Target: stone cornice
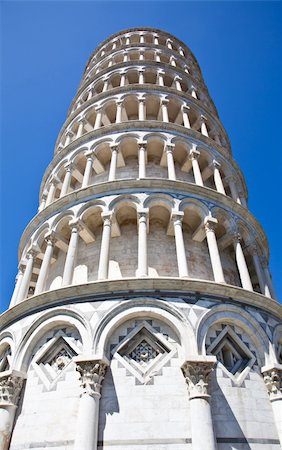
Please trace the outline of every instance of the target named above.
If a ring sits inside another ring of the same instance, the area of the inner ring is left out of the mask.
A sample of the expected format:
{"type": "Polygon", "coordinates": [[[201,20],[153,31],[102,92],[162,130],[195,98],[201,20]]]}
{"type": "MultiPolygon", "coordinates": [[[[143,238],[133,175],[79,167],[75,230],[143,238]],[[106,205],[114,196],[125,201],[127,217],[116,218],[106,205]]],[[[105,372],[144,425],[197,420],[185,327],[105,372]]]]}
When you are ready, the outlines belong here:
{"type": "Polygon", "coordinates": [[[87,82],[81,83],[75,96],[68,110],[68,115],[71,110],[75,102],[81,93],[85,91],[90,84],[96,79],[98,80],[109,73],[109,72],[113,73],[119,70],[127,68],[128,69],[132,68],[134,71],[134,68],[140,66],[148,68],[152,68],[156,70],[164,69],[165,73],[173,72],[175,76],[175,74],[179,74],[183,77],[189,78],[192,82],[196,82],[197,86],[207,95],[215,111],[217,117],[218,117],[218,113],[213,101],[209,93],[206,85],[202,79],[195,78],[190,72],[189,74],[179,67],[175,67],[163,62],[154,63],[153,61],[142,60],[144,61],[129,61],[120,63],[100,71],[96,74],[92,76],[87,82]]]}
{"type": "Polygon", "coordinates": [[[162,178],[156,179],[149,178],[140,180],[128,179],[122,179],[109,182],[107,181],[74,191],[53,202],[41,211],[29,222],[22,235],[20,242],[18,254],[20,259],[25,244],[35,230],[50,217],[59,212],[76,204],[93,200],[102,196],[115,195],[121,194],[126,191],[132,193],[156,191],[162,193],[193,195],[199,199],[208,202],[213,202],[229,209],[230,213],[237,214],[252,227],[256,232],[268,258],[269,252],[267,239],[261,225],[249,210],[236,202],[231,198],[220,193],[213,189],[206,187],[183,181],[176,181],[162,178]]]}
{"type": "Polygon", "coordinates": [[[271,314],[278,318],[282,316],[282,306],[274,300],[267,298],[261,294],[249,291],[242,288],[230,285],[201,280],[159,277],[160,278],[127,278],[119,280],[111,280],[91,282],[86,284],[75,285],[46,292],[30,298],[16,305],[8,310],[0,316],[0,331],[20,319],[28,315],[44,310],[58,306],[64,306],[72,304],[93,301],[98,301],[119,298],[130,297],[134,298],[139,297],[150,296],[163,298],[168,295],[169,301],[174,296],[192,296],[191,304],[195,303],[202,295],[207,299],[217,302],[236,304],[241,307],[248,306],[254,307],[271,314]]]}
{"type": "MultiPolygon", "coordinates": [[[[70,123],[82,112],[88,107],[95,104],[100,101],[106,99],[110,100],[111,98],[121,94],[126,94],[134,92],[142,92],[151,95],[153,93],[169,95],[187,101],[188,105],[194,105],[196,109],[200,110],[201,114],[209,118],[211,122],[215,122],[219,128],[223,133],[228,145],[231,154],[229,138],[226,131],[220,120],[210,111],[207,108],[201,101],[188,94],[170,87],[146,84],[142,85],[138,84],[130,84],[123,87],[117,87],[105,92],[96,95],[82,105],[72,114],[68,117],[61,129],[55,144],[55,155],[57,152],[57,147],[61,139],[62,135],[70,123]]],[[[129,129],[131,121],[129,120],[125,122],[129,129]]],[[[161,121],[163,123],[167,123],[162,121],[161,121]]]]}
{"type": "Polygon", "coordinates": [[[107,38],[103,41],[101,43],[99,46],[97,46],[90,56],[87,62],[85,67],[87,67],[94,56],[103,46],[110,42],[117,37],[121,36],[127,33],[135,32],[146,31],[163,35],[173,39],[173,40],[178,42],[183,49],[185,49],[191,56],[193,58],[196,65],[200,72],[201,74],[201,71],[197,60],[193,53],[187,45],[173,35],[165,31],[155,28],[145,27],[143,28],[131,28],[125,29],[113,34],[107,38]]]}

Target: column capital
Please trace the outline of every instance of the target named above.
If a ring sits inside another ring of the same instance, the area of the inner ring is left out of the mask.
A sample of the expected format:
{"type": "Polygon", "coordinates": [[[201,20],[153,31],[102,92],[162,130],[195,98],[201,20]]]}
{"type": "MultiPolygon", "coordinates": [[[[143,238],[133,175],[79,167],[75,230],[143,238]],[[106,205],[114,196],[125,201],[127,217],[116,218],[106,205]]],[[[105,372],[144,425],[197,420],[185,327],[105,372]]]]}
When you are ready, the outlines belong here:
{"type": "Polygon", "coordinates": [[[94,150],[88,150],[84,152],[84,155],[87,159],[90,158],[92,159],[94,155],[94,150]]]}
{"type": "Polygon", "coordinates": [[[201,152],[195,149],[197,148],[192,148],[189,152],[189,157],[192,161],[192,159],[197,159],[199,158],[201,153],[199,153],[201,152]]]}
{"type": "Polygon", "coordinates": [[[119,144],[110,144],[110,148],[112,152],[114,151],[118,152],[119,150],[119,144]]]}
{"type": "Polygon", "coordinates": [[[165,151],[168,152],[173,152],[173,151],[175,147],[175,145],[170,143],[167,143],[165,146],[165,151]]]}
{"type": "Polygon", "coordinates": [[[19,398],[20,392],[22,388],[24,380],[27,376],[21,372],[16,371],[12,370],[11,371],[3,372],[0,376],[0,405],[12,405],[17,406],[19,398]]]}
{"type": "Polygon", "coordinates": [[[146,100],[146,98],[144,97],[139,97],[137,98],[139,103],[145,102],[146,100]]]}
{"type": "Polygon", "coordinates": [[[178,75],[177,74],[174,78],[174,81],[182,81],[182,77],[178,75]]]}
{"type": "Polygon", "coordinates": [[[94,105],[94,108],[96,112],[97,113],[101,112],[103,108],[101,105],[94,105]]]}
{"type": "Polygon", "coordinates": [[[184,103],[181,107],[182,112],[188,112],[190,110],[190,106],[189,106],[185,104],[184,103]]]}
{"type": "Polygon", "coordinates": [[[73,168],[73,163],[74,162],[71,161],[67,162],[64,166],[64,167],[66,170],[67,171],[71,171],[73,168]]]}
{"type": "Polygon", "coordinates": [[[100,393],[102,385],[106,372],[106,370],[109,364],[107,360],[98,358],[84,358],[80,356],[74,358],[76,365],[76,369],[80,375],[80,379],[82,391],[81,396],[86,395],[100,398],[100,393]]]}
{"type": "Polygon", "coordinates": [[[143,141],[145,142],[139,142],[137,143],[138,147],[138,149],[141,149],[142,148],[146,150],[147,142],[143,141]]]}
{"type": "Polygon", "coordinates": [[[161,105],[167,105],[169,103],[169,99],[162,97],[160,100],[161,105]]]}
{"type": "Polygon", "coordinates": [[[234,243],[240,243],[240,242],[242,239],[242,237],[240,233],[238,233],[240,232],[236,230],[232,230],[232,239],[234,243]]]}
{"type": "Polygon", "coordinates": [[[78,219],[71,219],[68,224],[71,229],[72,232],[77,232],[82,229],[82,224],[80,220],[78,219]]]}
{"type": "Polygon", "coordinates": [[[149,208],[141,208],[137,210],[137,216],[138,220],[144,219],[144,217],[147,221],[149,214],[149,208]]]}
{"type": "Polygon", "coordinates": [[[189,360],[184,363],[181,368],[185,379],[188,386],[189,398],[191,400],[194,398],[209,398],[208,392],[208,388],[210,376],[216,361],[216,357],[211,356],[208,356],[197,359],[189,360]]]}
{"type": "Polygon", "coordinates": [[[282,364],[275,364],[271,367],[266,367],[266,366],[261,369],[264,381],[269,395],[270,401],[281,400],[282,400],[282,364]]]}
{"type": "Polygon", "coordinates": [[[74,133],[70,130],[67,130],[65,134],[66,136],[71,138],[74,137],[74,133]]]}
{"type": "Polygon", "coordinates": [[[219,169],[221,166],[221,165],[217,160],[213,159],[211,165],[215,168],[219,169]]]}
{"type": "Polygon", "coordinates": [[[52,231],[47,232],[44,237],[44,241],[45,240],[47,244],[50,243],[53,245],[54,245],[57,239],[57,236],[54,230],[50,230],[52,231]]]}
{"type": "Polygon", "coordinates": [[[204,220],[204,226],[206,231],[215,231],[215,229],[218,223],[218,220],[216,218],[209,216],[207,216],[204,220]]]}
{"type": "Polygon", "coordinates": [[[202,114],[200,116],[200,122],[203,123],[203,122],[207,121],[207,117],[202,114]]]}
{"type": "Polygon", "coordinates": [[[113,211],[106,211],[101,213],[101,217],[105,225],[106,224],[111,225],[111,224],[113,217],[113,211]]]}
{"type": "Polygon", "coordinates": [[[172,211],[171,213],[170,220],[174,223],[176,223],[178,221],[182,222],[184,217],[184,212],[182,211],[172,211]]]}
{"type": "Polygon", "coordinates": [[[145,68],[144,67],[140,67],[139,69],[138,67],[138,73],[144,73],[145,72],[145,68]]]}
{"type": "Polygon", "coordinates": [[[86,118],[84,116],[79,118],[78,119],[78,123],[81,124],[85,125],[87,122],[86,118]]]}
{"type": "Polygon", "coordinates": [[[50,181],[49,181],[52,185],[52,182],[55,186],[56,185],[61,183],[61,181],[56,174],[53,174],[51,177],[50,181]]]}

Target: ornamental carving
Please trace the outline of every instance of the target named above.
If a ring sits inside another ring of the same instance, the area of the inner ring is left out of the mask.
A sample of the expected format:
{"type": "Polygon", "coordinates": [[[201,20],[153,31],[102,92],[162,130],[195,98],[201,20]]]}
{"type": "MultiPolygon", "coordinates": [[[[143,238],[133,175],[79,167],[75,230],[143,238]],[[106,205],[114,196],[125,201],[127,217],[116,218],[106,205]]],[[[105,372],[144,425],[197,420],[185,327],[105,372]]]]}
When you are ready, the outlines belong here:
{"type": "Polygon", "coordinates": [[[17,405],[19,398],[20,392],[22,388],[23,384],[23,378],[13,375],[12,376],[11,374],[4,377],[0,378],[0,403],[3,404],[10,404],[17,405]]]}
{"type": "Polygon", "coordinates": [[[79,371],[82,390],[82,394],[80,395],[100,396],[101,387],[106,373],[107,366],[104,362],[100,361],[81,361],[77,363],[76,371],[77,369],[78,373],[79,371]]]}
{"type": "Polygon", "coordinates": [[[263,373],[263,375],[264,381],[270,397],[270,399],[276,399],[276,398],[281,396],[282,398],[282,371],[276,368],[273,368],[263,373]]]}
{"type": "Polygon", "coordinates": [[[188,386],[188,390],[190,399],[197,397],[209,397],[208,392],[208,387],[210,375],[214,365],[214,362],[194,361],[186,361],[182,367],[182,371],[188,386]]]}

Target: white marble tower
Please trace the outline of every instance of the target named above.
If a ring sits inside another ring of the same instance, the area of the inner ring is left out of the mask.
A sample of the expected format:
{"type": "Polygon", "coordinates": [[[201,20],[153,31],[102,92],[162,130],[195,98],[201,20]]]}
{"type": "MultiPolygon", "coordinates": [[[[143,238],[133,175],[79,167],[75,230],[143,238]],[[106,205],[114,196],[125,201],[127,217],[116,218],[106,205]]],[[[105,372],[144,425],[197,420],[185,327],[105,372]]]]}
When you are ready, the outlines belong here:
{"type": "Polygon", "coordinates": [[[170,34],[156,29],[127,29],[111,36],[99,46],[89,59],[82,79],[56,143],[54,156],[42,179],[39,211],[25,229],[19,247],[19,270],[10,307],[0,318],[0,450],[46,449],[61,450],[279,450],[282,439],[282,396],[281,392],[282,342],[281,307],[276,300],[268,268],[268,247],[264,231],[247,207],[247,191],[243,175],[233,158],[229,141],[203,79],[198,63],[187,46],[170,34]]]}

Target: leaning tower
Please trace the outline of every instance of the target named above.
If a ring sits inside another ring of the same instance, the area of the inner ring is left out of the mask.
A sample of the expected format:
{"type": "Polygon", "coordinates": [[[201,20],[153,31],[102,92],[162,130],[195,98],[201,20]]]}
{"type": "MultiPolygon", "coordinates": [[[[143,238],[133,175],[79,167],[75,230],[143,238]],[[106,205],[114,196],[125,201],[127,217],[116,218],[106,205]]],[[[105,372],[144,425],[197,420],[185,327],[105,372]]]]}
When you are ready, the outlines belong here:
{"type": "Polygon", "coordinates": [[[1,316],[0,343],[0,449],[109,450],[278,450],[282,439],[281,410],[282,337],[281,308],[276,300],[268,268],[268,247],[264,231],[247,207],[247,191],[243,175],[233,158],[229,141],[203,79],[198,63],[187,46],[170,34],[156,29],[127,29],[111,36],[97,48],[88,61],[82,79],[56,143],[54,157],[43,176],[38,212],[25,229],[19,245],[19,269],[10,308],[1,316]]]}

